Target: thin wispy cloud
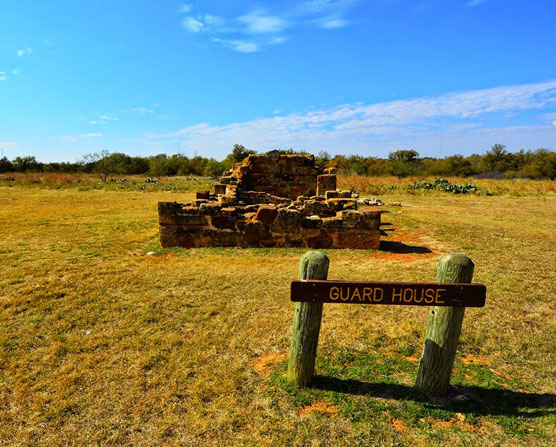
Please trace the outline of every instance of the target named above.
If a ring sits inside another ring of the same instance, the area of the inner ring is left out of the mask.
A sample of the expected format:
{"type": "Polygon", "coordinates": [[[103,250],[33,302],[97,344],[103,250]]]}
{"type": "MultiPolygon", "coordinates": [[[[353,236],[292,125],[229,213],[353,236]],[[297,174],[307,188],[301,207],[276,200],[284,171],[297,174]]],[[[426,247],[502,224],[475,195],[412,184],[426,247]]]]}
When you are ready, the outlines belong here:
{"type": "Polygon", "coordinates": [[[110,122],[119,121],[119,118],[115,116],[109,115],[99,115],[99,119],[89,121],[89,124],[94,125],[99,125],[106,124],[110,122]]]}
{"type": "Polygon", "coordinates": [[[467,6],[478,6],[487,2],[489,0],[471,0],[467,2],[467,6]]]}
{"type": "Polygon", "coordinates": [[[547,82],[450,93],[435,97],[425,97],[371,104],[355,103],[304,113],[270,117],[218,126],[207,123],[199,123],[165,134],[146,134],[147,139],[177,141],[200,150],[221,150],[224,154],[235,141],[255,148],[264,149],[279,147],[292,147],[314,151],[347,147],[353,152],[367,153],[369,148],[376,144],[388,145],[406,143],[412,145],[416,142],[441,138],[462,138],[465,142],[472,134],[485,136],[524,133],[541,135],[549,129],[553,129],[552,125],[504,126],[504,114],[508,112],[518,113],[530,110],[544,110],[556,107],[556,79],[547,82]],[[493,126],[490,122],[494,117],[497,124],[493,126]]]}
{"type": "Polygon", "coordinates": [[[259,8],[248,11],[238,16],[229,18],[205,13],[189,4],[180,12],[189,14],[182,19],[182,27],[191,34],[207,35],[208,40],[238,52],[251,53],[263,50],[273,45],[277,45],[287,41],[290,36],[286,33],[297,28],[308,27],[314,27],[329,30],[346,27],[351,23],[346,17],[358,0],[309,0],[288,9],[279,10],[259,8]]]}
{"type": "Polygon", "coordinates": [[[136,113],[142,115],[152,114],[154,113],[154,109],[143,107],[132,107],[127,110],[132,113],[136,113]]]}
{"type": "Polygon", "coordinates": [[[7,80],[7,73],[5,72],[0,72],[0,81],[3,81],[7,80]]]}
{"type": "Polygon", "coordinates": [[[20,74],[20,69],[12,69],[11,72],[12,75],[16,76],[20,74]]]}
{"type": "Polygon", "coordinates": [[[10,141],[6,141],[4,142],[0,142],[0,148],[4,148],[17,146],[18,144],[18,142],[10,141]]]}
{"type": "Polygon", "coordinates": [[[20,57],[27,55],[31,55],[33,52],[32,48],[27,48],[25,49],[21,49],[17,51],[17,55],[20,57]]]}
{"type": "Polygon", "coordinates": [[[102,137],[105,135],[102,133],[87,133],[79,135],[81,136],[79,137],[83,138],[93,138],[102,137]]]}
{"type": "Polygon", "coordinates": [[[179,11],[179,12],[183,13],[187,13],[191,11],[192,9],[192,5],[190,4],[186,4],[182,5],[179,11]]]}
{"type": "Polygon", "coordinates": [[[69,136],[65,135],[67,136],[59,136],[58,139],[59,140],[63,142],[75,142],[79,139],[77,137],[73,136],[69,136]]]}

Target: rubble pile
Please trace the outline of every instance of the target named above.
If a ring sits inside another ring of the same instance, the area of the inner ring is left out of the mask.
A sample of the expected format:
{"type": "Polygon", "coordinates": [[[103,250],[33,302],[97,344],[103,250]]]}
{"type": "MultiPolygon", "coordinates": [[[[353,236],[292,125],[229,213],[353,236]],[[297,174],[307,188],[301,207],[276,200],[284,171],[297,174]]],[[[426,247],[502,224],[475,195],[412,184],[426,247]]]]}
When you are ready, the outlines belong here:
{"type": "Polygon", "coordinates": [[[198,191],[195,202],[184,204],[173,202],[160,202],[158,206],[161,246],[166,247],[195,247],[218,246],[263,247],[350,248],[361,249],[378,248],[380,241],[380,218],[382,211],[375,207],[383,203],[376,199],[361,199],[349,191],[337,190],[334,168],[323,169],[316,166],[313,155],[282,155],[276,150],[265,154],[251,155],[242,162],[234,164],[233,169],[225,174],[215,186],[214,191],[198,191]]]}

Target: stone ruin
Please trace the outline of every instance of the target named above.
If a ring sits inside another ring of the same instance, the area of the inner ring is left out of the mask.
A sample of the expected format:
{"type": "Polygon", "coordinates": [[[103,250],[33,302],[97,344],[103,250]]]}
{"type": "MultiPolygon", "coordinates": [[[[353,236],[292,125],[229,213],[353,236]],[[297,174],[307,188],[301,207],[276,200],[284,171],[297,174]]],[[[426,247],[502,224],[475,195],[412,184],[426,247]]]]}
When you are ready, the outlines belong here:
{"type": "Polygon", "coordinates": [[[288,247],[356,249],[378,249],[380,241],[380,218],[382,212],[375,205],[381,205],[380,200],[360,199],[349,191],[337,190],[334,168],[323,169],[317,166],[313,155],[284,155],[275,150],[264,154],[251,155],[242,162],[234,164],[232,170],[226,173],[214,187],[214,193],[207,191],[198,191],[194,202],[183,204],[175,202],[158,202],[161,247],[197,247],[220,246],[256,247],[288,247]]]}

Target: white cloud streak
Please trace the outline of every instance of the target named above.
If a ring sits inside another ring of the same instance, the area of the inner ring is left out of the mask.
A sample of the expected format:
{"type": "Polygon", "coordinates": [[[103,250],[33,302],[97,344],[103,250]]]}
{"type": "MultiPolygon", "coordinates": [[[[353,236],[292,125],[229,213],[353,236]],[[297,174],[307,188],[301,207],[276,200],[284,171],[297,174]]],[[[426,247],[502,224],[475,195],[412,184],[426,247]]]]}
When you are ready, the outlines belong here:
{"type": "Polygon", "coordinates": [[[105,135],[102,133],[87,133],[79,135],[81,136],[79,137],[83,138],[95,138],[102,137],[105,135]]]}
{"type": "Polygon", "coordinates": [[[0,81],[3,81],[7,80],[7,73],[5,72],[0,72],[0,81]]]}
{"type": "Polygon", "coordinates": [[[470,7],[478,6],[487,2],[489,0],[471,0],[467,2],[467,6],[472,6],[470,7]]]}
{"type": "Polygon", "coordinates": [[[142,107],[132,107],[128,109],[129,112],[136,113],[142,115],[153,114],[154,112],[154,110],[150,108],[142,107]]]}
{"type": "MultiPolygon", "coordinates": [[[[423,141],[438,145],[442,139],[469,141],[470,136],[491,137],[495,135],[537,135],[540,139],[553,125],[541,125],[503,126],[504,114],[511,111],[517,113],[529,110],[538,110],[556,106],[556,79],[547,82],[450,93],[435,97],[425,97],[372,104],[354,103],[305,113],[270,117],[218,126],[202,123],[189,126],[167,134],[146,134],[147,139],[177,141],[196,149],[225,154],[233,143],[241,143],[260,150],[277,147],[302,149],[316,151],[323,149],[335,152],[350,152],[367,153],[372,148],[404,144],[412,145],[416,142],[423,141]],[[497,119],[493,128],[487,126],[493,117],[497,119]]],[[[553,140],[556,135],[551,129],[553,140]]]]}
{"type": "MultiPolygon", "coordinates": [[[[182,25],[184,29],[193,34],[208,35],[210,40],[238,52],[251,53],[263,50],[271,46],[286,42],[289,38],[284,33],[291,29],[310,26],[331,30],[348,26],[351,22],[345,17],[359,0],[309,0],[298,4],[289,9],[281,11],[269,11],[265,9],[255,9],[233,18],[226,18],[209,14],[191,14],[182,19],[182,25]]],[[[184,13],[193,13],[193,8],[188,5],[184,13]]]]}
{"type": "Polygon", "coordinates": [[[78,140],[77,137],[73,136],[59,136],[58,139],[59,140],[63,142],[75,142],[78,140]]]}

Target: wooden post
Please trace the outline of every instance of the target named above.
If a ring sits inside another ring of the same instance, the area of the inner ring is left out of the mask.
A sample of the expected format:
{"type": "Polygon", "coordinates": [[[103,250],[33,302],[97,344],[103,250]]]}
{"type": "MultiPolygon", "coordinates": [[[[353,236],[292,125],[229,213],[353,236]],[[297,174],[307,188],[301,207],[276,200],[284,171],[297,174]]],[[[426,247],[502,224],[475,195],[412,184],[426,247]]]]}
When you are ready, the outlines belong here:
{"type": "MultiPolygon", "coordinates": [[[[435,395],[443,395],[447,391],[454,362],[456,350],[461,330],[465,307],[442,307],[436,306],[431,308],[427,324],[423,354],[420,360],[416,384],[416,388],[420,391],[435,395]]],[[[436,278],[436,282],[457,283],[470,283],[472,279],[474,264],[468,257],[462,254],[449,254],[443,256],[439,261],[436,278]]]]}
{"type": "MultiPolygon", "coordinates": [[[[313,378],[323,307],[323,303],[297,302],[295,305],[293,327],[287,378],[289,382],[297,386],[307,386],[313,378]]],[[[299,267],[299,279],[314,279],[327,280],[329,261],[327,256],[317,251],[309,251],[302,256],[299,267]]]]}

